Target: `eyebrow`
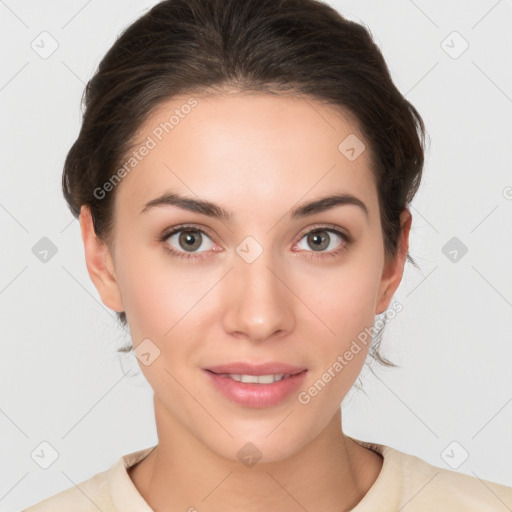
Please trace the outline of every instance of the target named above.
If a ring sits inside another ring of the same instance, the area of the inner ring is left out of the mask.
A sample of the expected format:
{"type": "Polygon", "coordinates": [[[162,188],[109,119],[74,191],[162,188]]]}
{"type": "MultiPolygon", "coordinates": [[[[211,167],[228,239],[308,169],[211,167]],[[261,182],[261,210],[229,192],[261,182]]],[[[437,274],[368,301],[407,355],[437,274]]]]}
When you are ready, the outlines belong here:
{"type": "MultiPolygon", "coordinates": [[[[175,206],[188,211],[201,214],[218,219],[222,221],[229,221],[233,214],[212,202],[204,200],[200,200],[182,196],[178,194],[169,192],[147,202],[140,213],[144,213],[153,208],[164,206],[175,206]]],[[[297,219],[323,212],[338,206],[349,205],[356,206],[364,212],[367,218],[369,217],[368,209],[363,201],[351,194],[344,193],[342,194],[333,194],[299,206],[292,211],[291,215],[291,219],[297,219]]]]}

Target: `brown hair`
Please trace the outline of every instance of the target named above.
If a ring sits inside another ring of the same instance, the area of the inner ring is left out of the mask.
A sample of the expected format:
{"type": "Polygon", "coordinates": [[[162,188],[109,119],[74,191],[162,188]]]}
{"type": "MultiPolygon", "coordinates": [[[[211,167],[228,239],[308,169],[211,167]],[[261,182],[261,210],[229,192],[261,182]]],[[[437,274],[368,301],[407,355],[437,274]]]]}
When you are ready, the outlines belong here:
{"type": "MultiPolygon", "coordinates": [[[[378,195],[386,259],[396,256],[400,231],[400,213],[413,198],[420,184],[424,158],[425,129],[421,116],[395,87],[382,54],[365,27],[342,17],[337,11],[326,4],[313,0],[166,0],[157,4],[125,30],[103,58],[95,74],[87,84],[82,101],[84,109],[81,131],[66,157],[62,183],[64,196],[73,214],[78,217],[82,204],[90,206],[96,235],[110,244],[113,224],[114,191],[99,199],[94,192],[112,177],[133,145],[136,132],[156,107],[178,94],[213,94],[230,88],[237,91],[303,95],[353,114],[370,148],[378,195]]],[[[370,349],[370,354],[383,365],[396,366],[378,353],[379,337],[370,349]]],[[[118,313],[121,324],[126,325],[126,314],[118,313]]],[[[417,266],[408,253],[407,259],[417,266]]]]}

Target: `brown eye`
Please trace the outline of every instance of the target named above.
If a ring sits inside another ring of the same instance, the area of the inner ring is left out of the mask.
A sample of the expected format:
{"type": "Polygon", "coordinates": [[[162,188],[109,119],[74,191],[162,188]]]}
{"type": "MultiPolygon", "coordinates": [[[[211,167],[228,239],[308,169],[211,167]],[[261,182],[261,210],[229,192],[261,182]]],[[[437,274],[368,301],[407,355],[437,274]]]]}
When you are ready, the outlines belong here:
{"type": "Polygon", "coordinates": [[[186,250],[194,251],[201,245],[202,239],[200,232],[196,231],[182,231],[179,237],[179,242],[180,246],[186,250]]]}
{"type": "Polygon", "coordinates": [[[317,232],[312,232],[307,235],[307,243],[316,251],[320,251],[324,250],[329,246],[330,238],[326,231],[315,231],[317,232]]]}
{"type": "Polygon", "coordinates": [[[337,249],[345,247],[348,243],[348,237],[338,230],[323,228],[316,228],[304,234],[304,235],[299,243],[299,248],[307,251],[320,252],[325,252],[329,254],[335,253],[337,249]],[[306,242],[306,246],[301,246],[304,239],[306,242]]]}
{"type": "Polygon", "coordinates": [[[206,234],[199,230],[195,229],[180,229],[182,230],[177,230],[170,234],[166,239],[167,243],[175,250],[183,252],[204,252],[196,250],[200,248],[204,250],[208,250],[212,248],[213,244],[210,238],[206,234]]]}

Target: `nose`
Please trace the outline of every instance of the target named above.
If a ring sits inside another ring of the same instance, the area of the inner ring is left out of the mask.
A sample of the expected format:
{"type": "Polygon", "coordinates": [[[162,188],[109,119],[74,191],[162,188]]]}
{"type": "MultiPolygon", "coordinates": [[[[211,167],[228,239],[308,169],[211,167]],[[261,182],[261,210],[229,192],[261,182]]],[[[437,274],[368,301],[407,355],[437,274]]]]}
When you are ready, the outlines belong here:
{"type": "Polygon", "coordinates": [[[271,251],[264,251],[253,263],[248,263],[240,259],[235,261],[234,267],[225,280],[224,299],[223,303],[225,307],[223,321],[225,332],[240,338],[245,338],[250,341],[259,342],[272,338],[283,336],[293,330],[295,325],[294,302],[293,294],[286,285],[286,273],[277,267],[271,256],[271,251]]]}

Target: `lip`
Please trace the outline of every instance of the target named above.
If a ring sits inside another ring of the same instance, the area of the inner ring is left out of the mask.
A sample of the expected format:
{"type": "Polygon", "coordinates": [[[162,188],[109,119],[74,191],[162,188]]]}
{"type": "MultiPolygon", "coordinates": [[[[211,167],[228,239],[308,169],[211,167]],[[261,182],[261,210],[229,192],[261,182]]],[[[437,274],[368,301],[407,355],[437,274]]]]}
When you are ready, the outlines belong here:
{"type": "Polygon", "coordinates": [[[294,366],[285,363],[273,362],[255,364],[247,362],[234,362],[227,364],[207,367],[202,369],[219,374],[227,373],[232,374],[258,375],[279,374],[296,374],[304,371],[307,368],[294,366]]]}
{"type": "Polygon", "coordinates": [[[239,405],[254,408],[264,408],[276,405],[286,400],[303,383],[307,373],[307,369],[280,363],[268,363],[257,365],[246,363],[233,363],[226,365],[221,365],[202,369],[205,374],[214,387],[218,391],[225,397],[239,405]],[[259,375],[272,374],[293,374],[289,377],[271,384],[243,383],[221,375],[226,373],[233,374],[259,375]]]}

